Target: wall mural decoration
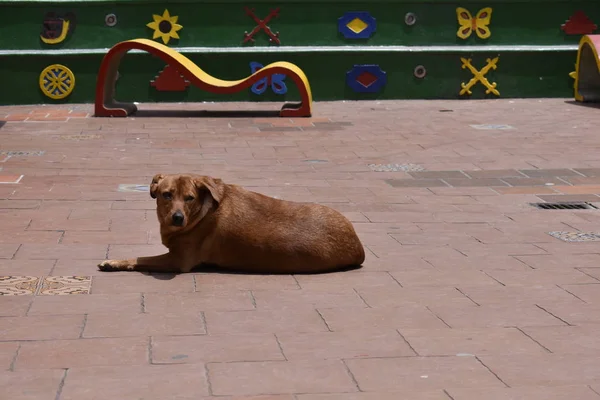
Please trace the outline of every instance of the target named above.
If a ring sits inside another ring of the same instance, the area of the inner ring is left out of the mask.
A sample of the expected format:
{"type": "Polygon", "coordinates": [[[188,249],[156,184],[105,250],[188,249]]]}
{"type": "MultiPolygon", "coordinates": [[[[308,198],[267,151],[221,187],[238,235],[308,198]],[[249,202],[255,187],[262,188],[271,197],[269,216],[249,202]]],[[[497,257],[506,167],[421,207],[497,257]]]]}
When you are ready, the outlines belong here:
{"type": "Polygon", "coordinates": [[[426,77],[427,73],[427,72],[426,68],[422,65],[418,65],[414,68],[413,72],[414,76],[419,79],[422,79],[426,77]]]}
{"type": "Polygon", "coordinates": [[[404,21],[407,26],[412,26],[416,24],[417,20],[417,18],[416,14],[412,12],[409,12],[405,14],[405,16],[404,21]]]}
{"type": "Polygon", "coordinates": [[[160,37],[164,44],[168,44],[171,38],[176,39],[180,38],[177,32],[184,27],[176,22],[178,22],[178,16],[170,16],[168,9],[165,9],[162,16],[161,15],[153,14],[153,22],[148,23],[146,26],[154,31],[152,39],[156,39],[160,37]]]}
{"type": "Polygon", "coordinates": [[[161,91],[175,92],[176,91],[184,91],[190,86],[190,82],[183,77],[173,66],[167,65],[159,74],[155,79],[150,81],[150,86],[155,88],[156,90],[161,91]]]}
{"type": "Polygon", "coordinates": [[[471,59],[468,59],[461,57],[462,69],[469,69],[474,76],[466,84],[461,82],[461,88],[460,95],[466,94],[471,95],[472,93],[471,88],[478,82],[482,83],[487,89],[485,93],[488,94],[492,93],[498,97],[501,93],[496,89],[497,83],[490,83],[485,75],[492,69],[497,69],[497,64],[500,57],[496,57],[492,59],[488,58],[486,59],[487,65],[480,70],[477,70],[471,63],[471,59]]]}
{"type": "Polygon", "coordinates": [[[44,18],[42,30],[40,38],[44,43],[53,45],[61,43],[66,39],[68,34],[73,32],[75,27],[75,13],[67,13],[62,17],[53,12],[48,12],[44,18]]]}
{"type": "Polygon", "coordinates": [[[75,86],[75,77],[72,71],[66,66],[59,64],[52,64],[41,71],[39,78],[39,86],[43,94],[49,98],[56,100],[64,99],[71,94],[75,86]]]}
{"type": "Polygon", "coordinates": [[[338,18],[338,31],[347,39],[368,39],[375,33],[377,25],[376,23],[376,19],[367,12],[346,12],[342,17],[338,18]]]}
{"type": "Polygon", "coordinates": [[[111,27],[113,27],[117,25],[118,20],[116,14],[112,13],[110,13],[105,16],[105,22],[106,26],[111,27]]]}
{"type": "Polygon", "coordinates": [[[346,82],[348,86],[358,93],[375,93],[381,91],[387,82],[387,73],[382,70],[379,65],[354,65],[352,69],[346,73],[346,82]]]}
{"type": "Polygon", "coordinates": [[[489,25],[491,21],[492,7],[487,7],[479,10],[474,18],[469,11],[462,7],[458,7],[456,10],[457,19],[460,26],[457,32],[457,36],[462,39],[468,39],[474,31],[478,37],[485,40],[491,36],[489,25]]]}
{"type": "Polygon", "coordinates": [[[597,25],[593,23],[593,22],[583,11],[579,10],[574,13],[565,23],[561,25],[561,29],[568,35],[576,35],[591,34],[597,29],[597,25]]]}
{"type": "MultiPolygon", "coordinates": [[[[270,85],[274,93],[281,95],[287,93],[287,87],[285,82],[286,74],[281,74],[275,73],[265,77],[261,79],[251,86],[251,90],[253,94],[259,95],[263,94],[267,89],[270,85]]],[[[253,74],[264,67],[263,65],[257,62],[250,62],[250,67],[252,75],[253,74]]]]}
{"type": "Polygon", "coordinates": [[[271,10],[264,20],[259,19],[256,15],[254,7],[251,9],[247,7],[244,8],[245,13],[253,19],[257,24],[249,34],[247,31],[244,34],[244,38],[243,43],[246,43],[250,41],[254,43],[255,41],[254,37],[258,32],[263,31],[269,36],[269,42],[274,43],[280,45],[279,32],[274,33],[271,29],[267,24],[274,18],[279,16],[280,9],[278,8],[271,10]]]}

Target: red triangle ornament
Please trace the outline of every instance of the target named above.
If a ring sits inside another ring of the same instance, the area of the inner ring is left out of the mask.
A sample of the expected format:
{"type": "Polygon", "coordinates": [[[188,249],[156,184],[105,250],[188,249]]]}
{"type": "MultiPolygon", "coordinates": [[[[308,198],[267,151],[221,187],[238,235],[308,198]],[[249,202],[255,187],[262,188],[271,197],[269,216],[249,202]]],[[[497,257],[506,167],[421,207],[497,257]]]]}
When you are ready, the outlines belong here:
{"type": "Polygon", "coordinates": [[[591,34],[597,29],[597,25],[585,15],[583,11],[578,10],[565,22],[565,24],[561,25],[561,29],[568,35],[578,35],[591,34]]]}
{"type": "Polygon", "coordinates": [[[190,86],[190,82],[183,77],[174,67],[167,65],[159,74],[155,79],[150,82],[150,85],[158,91],[168,91],[172,92],[177,91],[185,91],[188,86],[190,86]]]}

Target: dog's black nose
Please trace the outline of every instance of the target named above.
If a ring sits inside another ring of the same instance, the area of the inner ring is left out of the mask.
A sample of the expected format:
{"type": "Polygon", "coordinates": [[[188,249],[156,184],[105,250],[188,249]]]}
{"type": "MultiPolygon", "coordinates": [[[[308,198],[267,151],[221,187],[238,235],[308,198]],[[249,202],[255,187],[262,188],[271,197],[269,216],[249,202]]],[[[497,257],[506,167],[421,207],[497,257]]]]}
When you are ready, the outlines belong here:
{"type": "Polygon", "coordinates": [[[173,215],[172,217],[172,221],[173,225],[178,226],[182,226],[184,221],[184,216],[182,212],[180,211],[176,211],[173,215]]]}

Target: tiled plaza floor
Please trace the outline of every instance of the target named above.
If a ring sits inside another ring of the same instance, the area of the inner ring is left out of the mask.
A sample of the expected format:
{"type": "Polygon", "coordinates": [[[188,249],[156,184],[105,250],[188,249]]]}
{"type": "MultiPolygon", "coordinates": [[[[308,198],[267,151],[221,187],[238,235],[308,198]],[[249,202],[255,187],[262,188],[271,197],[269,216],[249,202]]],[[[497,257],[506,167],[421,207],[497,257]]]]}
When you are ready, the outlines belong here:
{"type": "Polygon", "coordinates": [[[600,205],[600,109],[576,104],[567,99],[316,103],[314,119],[283,119],[225,110],[277,110],[280,104],[232,104],[152,105],[135,117],[126,119],[92,118],[92,106],[0,107],[0,131],[0,279],[0,305],[0,398],[10,400],[178,399],[214,400],[600,400],[600,209],[539,209],[531,203],[576,202],[600,205]],[[104,259],[162,253],[154,204],[146,189],[154,173],[206,173],[266,194],[292,200],[321,202],[342,211],[352,220],[369,254],[362,270],[324,275],[274,276],[197,272],[175,276],[99,272],[95,264],[104,259]]]}

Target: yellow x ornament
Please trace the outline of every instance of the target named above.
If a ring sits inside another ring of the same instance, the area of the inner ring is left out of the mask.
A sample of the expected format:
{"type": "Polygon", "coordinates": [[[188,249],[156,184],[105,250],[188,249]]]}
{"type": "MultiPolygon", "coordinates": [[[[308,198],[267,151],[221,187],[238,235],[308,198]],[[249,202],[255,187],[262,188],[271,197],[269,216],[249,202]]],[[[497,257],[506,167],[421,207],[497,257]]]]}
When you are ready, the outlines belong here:
{"type": "Polygon", "coordinates": [[[471,65],[471,59],[466,59],[461,57],[462,69],[468,68],[474,76],[466,84],[461,82],[461,88],[460,95],[468,94],[471,95],[472,93],[471,89],[477,82],[481,82],[487,89],[485,93],[487,94],[492,93],[499,96],[500,92],[496,89],[497,83],[490,83],[485,76],[489,71],[491,69],[496,69],[499,56],[492,59],[488,58],[486,59],[487,65],[479,71],[471,65]]]}

